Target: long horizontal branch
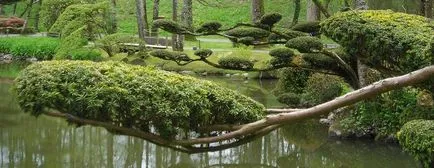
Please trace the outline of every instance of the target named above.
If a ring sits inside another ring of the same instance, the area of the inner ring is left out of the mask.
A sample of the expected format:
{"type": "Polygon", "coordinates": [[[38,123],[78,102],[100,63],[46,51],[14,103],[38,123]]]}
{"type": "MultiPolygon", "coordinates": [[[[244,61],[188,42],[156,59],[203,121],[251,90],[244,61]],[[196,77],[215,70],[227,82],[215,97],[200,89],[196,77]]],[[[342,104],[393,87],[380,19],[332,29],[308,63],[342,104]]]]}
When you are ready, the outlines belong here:
{"type": "Polygon", "coordinates": [[[287,123],[320,115],[329,113],[330,111],[356,103],[370,97],[396,89],[416,84],[432,77],[434,77],[434,66],[428,66],[428,67],[415,71],[405,75],[386,79],[377,82],[365,87],[349,93],[333,100],[307,109],[289,113],[282,113],[268,116],[264,119],[251,123],[245,125],[238,130],[229,133],[214,137],[209,137],[186,140],[180,140],[175,143],[185,145],[189,145],[209,143],[218,142],[241,137],[241,136],[250,134],[260,129],[273,125],[287,123]]]}

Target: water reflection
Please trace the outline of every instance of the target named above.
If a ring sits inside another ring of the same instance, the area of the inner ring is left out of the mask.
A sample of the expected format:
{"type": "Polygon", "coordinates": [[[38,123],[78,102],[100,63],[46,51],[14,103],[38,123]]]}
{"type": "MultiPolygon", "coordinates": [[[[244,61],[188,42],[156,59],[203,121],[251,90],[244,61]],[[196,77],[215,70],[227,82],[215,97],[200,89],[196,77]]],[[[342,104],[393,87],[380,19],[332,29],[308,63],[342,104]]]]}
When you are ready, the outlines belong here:
{"type": "Polygon", "coordinates": [[[174,168],[195,167],[240,167],[257,168],[280,167],[414,167],[418,164],[410,157],[402,152],[397,146],[393,146],[368,142],[347,142],[331,141],[326,138],[326,128],[317,124],[317,120],[290,125],[275,131],[264,137],[247,144],[238,147],[220,151],[196,154],[190,155],[154,145],[146,141],[132,137],[112,135],[102,128],[88,126],[77,128],[68,125],[62,120],[42,116],[37,119],[19,111],[15,101],[9,92],[11,85],[2,83],[0,87],[0,167],[110,167],[170,167],[174,168]]]}

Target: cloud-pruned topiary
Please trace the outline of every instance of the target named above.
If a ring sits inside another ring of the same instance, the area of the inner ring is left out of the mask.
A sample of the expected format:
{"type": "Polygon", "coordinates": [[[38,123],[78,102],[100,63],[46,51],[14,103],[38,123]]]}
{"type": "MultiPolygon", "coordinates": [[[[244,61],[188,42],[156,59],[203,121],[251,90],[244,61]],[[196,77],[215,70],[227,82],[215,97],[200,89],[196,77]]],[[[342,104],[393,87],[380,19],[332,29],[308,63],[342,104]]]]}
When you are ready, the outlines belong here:
{"type": "Polygon", "coordinates": [[[323,49],[323,45],[319,38],[308,36],[302,36],[304,37],[299,37],[292,39],[288,40],[285,46],[289,48],[293,48],[298,50],[299,52],[304,53],[308,53],[316,51],[320,51],[323,49]]]}
{"type": "Polygon", "coordinates": [[[151,52],[150,51],[150,56],[151,55],[158,58],[166,60],[172,60],[178,62],[185,61],[189,61],[191,60],[185,53],[181,52],[174,52],[166,50],[155,50],[151,52]]]}
{"type": "Polygon", "coordinates": [[[196,30],[196,32],[201,33],[207,32],[211,33],[216,32],[222,27],[222,24],[218,22],[209,22],[202,24],[201,27],[196,30]]]}
{"type": "Polygon", "coordinates": [[[176,22],[175,22],[171,20],[163,19],[158,19],[153,22],[153,27],[160,28],[168,32],[176,34],[180,34],[184,32],[186,32],[186,28],[185,28],[181,25],[176,22]]]}
{"type": "Polygon", "coordinates": [[[405,124],[398,133],[397,135],[399,142],[404,149],[412,155],[418,160],[422,162],[424,167],[427,168],[434,166],[434,120],[414,120],[405,124]]]}
{"type": "Polygon", "coordinates": [[[219,59],[218,62],[219,65],[225,68],[236,70],[248,70],[253,69],[254,65],[254,64],[248,57],[234,56],[226,56],[219,59]]]}
{"type": "Polygon", "coordinates": [[[23,71],[16,80],[15,89],[20,106],[24,111],[36,116],[42,115],[45,109],[53,109],[82,118],[110,123],[119,126],[137,129],[142,131],[155,133],[164,137],[173,137],[184,131],[196,131],[201,127],[220,124],[243,124],[264,118],[264,106],[249,98],[229,89],[224,88],[211,82],[155,69],[151,67],[134,66],[116,62],[104,62],[98,63],[87,61],[50,61],[32,64],[23,71]]]}
{"type": "Polygon", "coordinates": [[[240,28],[236,28],[228,31],[224,34],[231,36],[239,38],[246,37],[252,37],[256,39],[265,38],[263,37],[268,37],[270,34],[270,32],[259,28],[245,27],[238,27],[240,28]]]}
{"type": "Polygon", "coordinates": [[[278,58],[287,59],[291,59],[295,54],[293,50],[288,48],[278,48],[271,50],[269,53],[270,56],[278,58]]]}
{"type": "Polygon", "coordinates": [[[308,33],[315,35],[319,34],[321,26],[319,21],[313,21],[309,22],[304,22],[296,24],[295,26],[291,28],[292,30],[297,31],[308,33]]]}
{"type": "Polygon", "coordinates": [[[213,54],[213,51],[209,49],[200,49],[196,51],[195,50],[194,55],[201,57],[199,58],[207,58],[213,54]]]}
{"type": "Polygon", "coordinates": [[[282,15],[278,13],[269,13],[271,14],[266,14],[262,16],[260,20],[260,24],[262,24],[266,25],[270,27],[274,27],[272,26],[277,23],[282,19],[282,15]]]}
{"type": "Polygon", "coordinates": [[[430,65],[434,63],[434,30],[429,20],[421,16],[394,12],[389,10],[385,10],[369,11],[353,11],[338,13],[331,17],[321,23],[321,29],[324,34],[338,43],[345,48],[350,55],[360,57],[363,62],[373,67],[387,68],[387,69],[401,73],[406,73],[430,65]]]}

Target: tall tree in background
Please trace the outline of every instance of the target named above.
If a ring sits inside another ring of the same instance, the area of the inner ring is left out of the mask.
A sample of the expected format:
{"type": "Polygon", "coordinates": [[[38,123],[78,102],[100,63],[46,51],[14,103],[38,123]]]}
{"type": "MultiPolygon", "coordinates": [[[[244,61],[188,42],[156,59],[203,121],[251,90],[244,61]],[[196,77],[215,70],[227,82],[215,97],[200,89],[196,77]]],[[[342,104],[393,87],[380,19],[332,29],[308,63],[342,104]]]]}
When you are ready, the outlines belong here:
{"type": "Polygon", "coordinates": [[[30,0],[26,10],[27,10],[27,14],[23,27],[22,32],[23,34],[26,29],[27,29],[29,20],[31,15],[31,13],[33,6],[34,0],[30,0]]]}
{"type": "MultiPolygon", "coordinates": [[[[158,18],[159,20],[159,12],[160,0],[154,0],[153,3],[154,4],[153,7],[153,21],[157,20],[158,18]]],[[[151,35],[154,36],[158,36],[158,28],[157,28],[153,26],[151,31],[151,35]]]]}
{"type": "Polygon", "coordinates": [[[295,7],[293,17],[292,22],[290,26],[291,27],[297,24],[299,19],[301,8],[301,0],[294,0],[294,5],[295,7]]]}
{"type": "MultiPolygon", "coordinates": [[[[173,34],[172,37],[172,47],[173,51],[183,51],[183,39],[182,35],[177,34],[173,34]]],[[[172,0],[173,4],[172,5],[172,20],[175,22],[179,21],[178,20],[178,0],[172,0]]]]}
{"type": "Polygon", "coordinates": [[[40,0],[36,3],[38,3],[38,11],[36,12],[35,19],[35,24],[34,26],[36,31],[38,32],[39,30],[40,14],[42,3],[43,0],[40,0]]]}
{"type": "Polygon", "coordinates": [[[424,4],[425,3],[424,7],[425,5],[425,11],[424,9],[425,15],[425,17],[429,18],[433,18],[433,5],[434,1],[432,0],[425,0],[424,4]]]}
{"type": "Polygon", "coordinates": [[[320,20],[320,11],[318,7],[312,0],[308,0],[307,3],[307,7],[306,20],[309,21],[316,21],[320,20]]]}
{"type": "Polygon", "coordinates": [[[193,5],[192,0],[183,0],[183,6],[181,16],[181,20],[182,24],[190,30],[193,30],[193,5]]]}
{"type": "Polygon", "coordinates": [[[251,7],[252,22],[254,23],[258,22],[264,14],[264,1],[262,0],[252,0],[252,9],[251,7]]]}
{"type": "MultiPolygon", "coordinates": [[[[359,79],[359,83],[360,87],[362,87],[368,84],[365,77],[368,69],[368,67],[361,62],[359,58],[362,53],[359,53],[359,55],[352,56],[355,57],[356,63],[356,69],[354,69],[357,73],[359,79]]],[[[365,0],[354,0],[355,9],[362,10],[368,10],[369,8],[369,7],[365,0]]],[[[363,41],[360,41],[360,43],[363,43],[363,41]]]]}
{"type": "Polygon", "coordinates": [[[145,35],[145,31],[147,27],[147,22],[145,20],[146,12],[144,6],[145,8],[145,4],[144,0],[136,0],[136,5],[137,13],[136,11],[137,19],[138,29],[139,37],[142,39],[144,39],[146,34],[145,35]]]}
{"type": "Polygon", "coordinates": [[[109,21],[110,25],[109,29],[109,33],[115,33],[117,30],[117,16],[116,18],[117,14],[116,9],[117,3],[116,5],[116,0],[110,0],[110,15],[109,19],[110,19],[109,21]]]}

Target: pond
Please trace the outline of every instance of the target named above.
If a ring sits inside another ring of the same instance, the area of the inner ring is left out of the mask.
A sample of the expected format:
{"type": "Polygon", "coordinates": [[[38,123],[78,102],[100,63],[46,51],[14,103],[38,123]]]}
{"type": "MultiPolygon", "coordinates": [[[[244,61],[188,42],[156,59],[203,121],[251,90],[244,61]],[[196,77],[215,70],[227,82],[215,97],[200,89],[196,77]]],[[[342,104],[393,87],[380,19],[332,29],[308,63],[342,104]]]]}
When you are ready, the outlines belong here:
{"type": "MultiPolygon", "coordinates": [[[[189,168],[194,167],[246,167],[251,168],[288,167],[308,167],[312,168],[333,167],[365,167],[369,168],[382,167],[404,168],[411,167],[421,167],[414,159],[402,151],[399,146],[368,141],[356,141],[332,140],[327,137],[327,127],[318,124],[318,119],[286,126],[252,142],[236,147],[220,151],[195,154],[190,155],[159,146],[137,138],[117,135],[113,135],[102,128],[86,126],[77,128],[69,125],[64,120],[42,116],[36,119],[20,110],[14,97],[10,92],[12,83],[4,80],[0,80],[0,167],[43,167],[47,168],[56,167],[155,167],[189,168]]],[[[242,80],[234,80],[227,78],[214,78],[209,79],[250,96],[270,107],[277,107],[281,106],[271,93],[276,81],[257,81],[253,80],[246,82],[242,80]]]]}

